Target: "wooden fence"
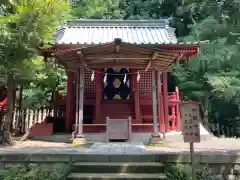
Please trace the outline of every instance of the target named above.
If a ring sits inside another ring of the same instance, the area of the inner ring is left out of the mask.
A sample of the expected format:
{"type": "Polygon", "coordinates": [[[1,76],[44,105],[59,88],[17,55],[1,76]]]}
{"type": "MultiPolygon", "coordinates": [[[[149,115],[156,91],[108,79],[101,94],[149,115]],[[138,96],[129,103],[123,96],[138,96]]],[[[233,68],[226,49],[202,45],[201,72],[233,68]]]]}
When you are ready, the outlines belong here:
{"type": "Polygon", "coordinates": [[[237,132],[236,128],[228,126],[212,123],[209,123],[208,127],[209,129],[215,136],[220,137],[236,137],[238,136],[238,132],[237,132]]]}
{"type": "Polygon", "coordinates": [[[13,116],[12,129],[20,132],[23,133],[27,132],[34,124],[43,122],[47,117],[64,117],[64,107],[60,107],[62,108],[54,109],[45,108],[33,109],[23,109],[21,110],[15,109],[13,116]]]}
{"type": "MultiPolygon", "coordinates": [[[[46,118],[47,117],[64,117],[65,115],[65,106],[64,106],[57,109],[42,108],[36,109],[29,109],[17,110],[17,108],[14,112],[12,125],[12,129],[17,131],[23,133],[27,132],[35,123],[39,123],[43,122],[46,118]]],[[[204,126],[208,126],[208,128],[215,136],[220,137],[238,137],[239,135],[236,128],[222,125],[218,124],[210,123],[209,124],[204,126]]]]}

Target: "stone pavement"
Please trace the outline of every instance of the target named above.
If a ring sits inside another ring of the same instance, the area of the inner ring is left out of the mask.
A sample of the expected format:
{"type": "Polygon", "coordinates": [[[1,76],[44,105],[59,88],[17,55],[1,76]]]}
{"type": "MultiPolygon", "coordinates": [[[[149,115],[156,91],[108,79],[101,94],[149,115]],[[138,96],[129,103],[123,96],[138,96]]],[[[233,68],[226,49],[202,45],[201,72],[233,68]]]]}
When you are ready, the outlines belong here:
{"type": "Polygon", "coordinates": [[[149,150],[145,147],[143,143],[94,143],[90,148],[70,147],[24,147],[20,148],[12,147],[4,147],[0,148],[0,154],[18,153],[21,154],[36,154],[41,153],[46,154],[48,153],[53,154],[51,153],[58,154],[64,153],[71,154],[101,154],[105,155],[114,154],[146,154],[151,153],[151,150],[149,150]]]}
{"type": "Polygon", "coordinates": [[[143,143],[133,143],[127,142],[129,143],[94,143],[90,148],[88,151],[88,153],[104,154],[141,154],[150,153],[151,151],[146,148],[143,143]]]}

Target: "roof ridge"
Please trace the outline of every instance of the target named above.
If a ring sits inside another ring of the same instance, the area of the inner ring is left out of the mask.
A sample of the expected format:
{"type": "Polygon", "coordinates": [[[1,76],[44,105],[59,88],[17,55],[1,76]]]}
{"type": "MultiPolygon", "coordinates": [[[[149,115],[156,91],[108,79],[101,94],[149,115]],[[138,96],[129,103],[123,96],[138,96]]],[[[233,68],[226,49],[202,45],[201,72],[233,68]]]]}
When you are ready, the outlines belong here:
{"type": "Polygon", "coordinates": [[[120,19],[112,20],[105,20],[99,19],[101,20],[95,19],[78,19],[74,20],[70,20],[66,22],[66,26],[69,27],[73,27],[90,26],[109,26],[107,27],[116,26],[121,26],[119,27],[129,26],[140,27],[138,26],[145,27],[167,27],[169,26],[169,22],[168,19],[149,20],[118,20],[120,19]]]}

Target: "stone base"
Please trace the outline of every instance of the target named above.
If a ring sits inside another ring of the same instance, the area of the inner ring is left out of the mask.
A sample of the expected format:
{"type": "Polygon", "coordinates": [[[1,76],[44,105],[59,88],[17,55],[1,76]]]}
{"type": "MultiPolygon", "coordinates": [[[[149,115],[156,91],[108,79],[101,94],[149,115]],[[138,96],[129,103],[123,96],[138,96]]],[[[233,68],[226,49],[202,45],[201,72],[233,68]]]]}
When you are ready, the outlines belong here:
{"type": "Polygon", "coordinates": [[[163,144],[163,137],[162,139],[161,135],[152,135],[150,139],[149,140],[149,144],[163,144]]]}
{"type": "Polygon", "coordinates": [[[86,141],[84,137],[75,137],[77,138],[73,139],[72,144],[75,146],[80,146],[86,144],[86,141]]]}

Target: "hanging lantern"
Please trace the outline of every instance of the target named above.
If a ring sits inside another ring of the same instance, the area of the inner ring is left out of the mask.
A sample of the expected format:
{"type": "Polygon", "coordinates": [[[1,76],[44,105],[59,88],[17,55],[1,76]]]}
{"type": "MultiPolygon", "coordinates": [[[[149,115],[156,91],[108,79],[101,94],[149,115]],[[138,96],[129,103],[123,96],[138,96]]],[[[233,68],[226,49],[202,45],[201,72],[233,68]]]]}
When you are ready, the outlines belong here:
{"type": "Polygon", "coordinates": [[[95,72],[93,71],[92,70],[91,81],[94,81],[95,76],[95,72]]]}
{"type": "Polygon", "coordinates": [[[137,81],[138,83],[140,79],[140,74],[138,70],[137,81]]]}
{"type": "Polygon", "coordinates": [[[105,84],[107,80],[107,72],[104,77],[104,80],[103,80],[105,84]]]}
{"type": "Polygon", "coordinates": [[[123,82],[124,82],[124,85],[126,83],[127,79],[127,75],[125,74],[123,82]]]}

